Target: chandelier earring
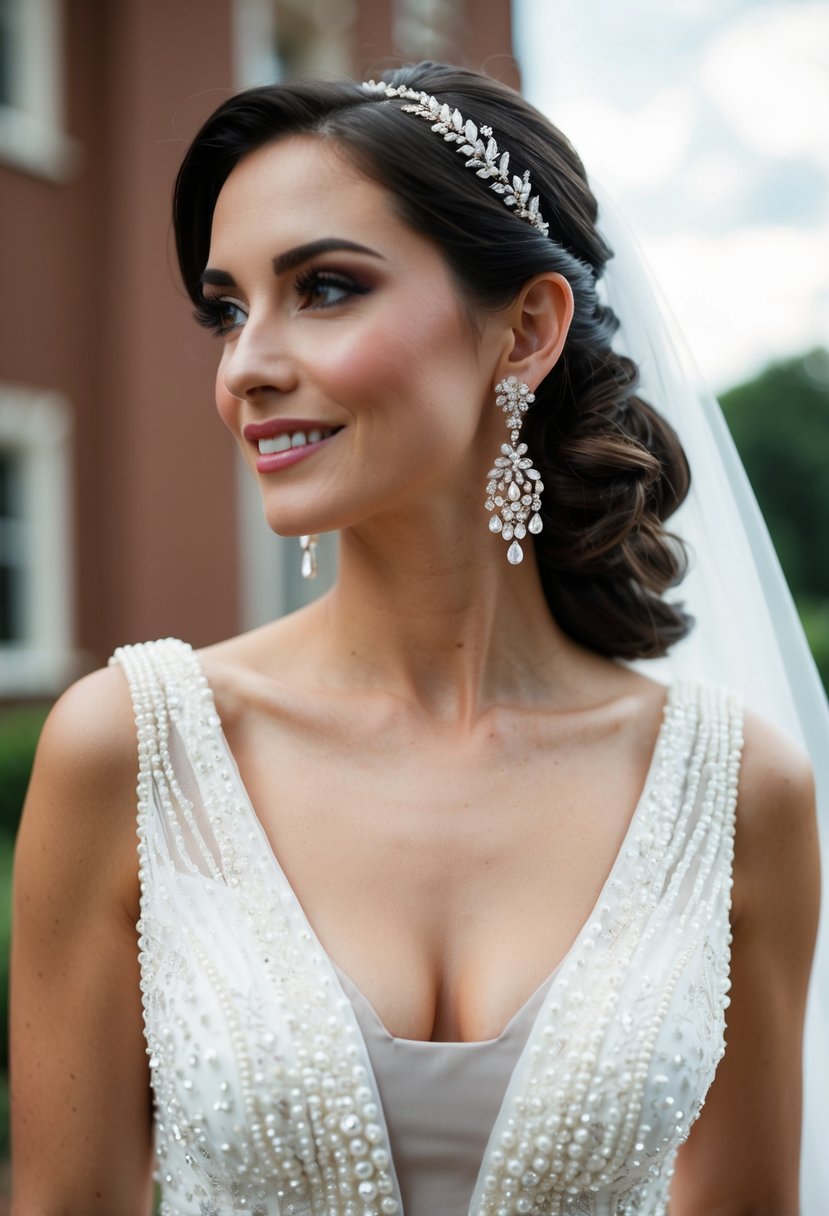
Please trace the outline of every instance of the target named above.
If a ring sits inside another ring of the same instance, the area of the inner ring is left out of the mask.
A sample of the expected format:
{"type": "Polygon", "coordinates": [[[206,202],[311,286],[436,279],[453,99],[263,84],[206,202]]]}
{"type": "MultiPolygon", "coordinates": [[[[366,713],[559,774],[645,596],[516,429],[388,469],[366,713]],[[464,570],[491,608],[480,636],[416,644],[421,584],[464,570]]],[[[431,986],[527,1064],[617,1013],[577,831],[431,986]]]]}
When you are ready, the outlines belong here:
{"type": "Polygon", "coordinates": [[[504,411],[511,442],[502,444],[501,451],[488,475],[487,494],[485,506],[491,514],[488,530],[499,535],[509,544],[507,559],[512,566],[520,564],[524,556],[520,541],[529,533],[536,535],[542,531],[543,524],[540,514],[540,497],[543,487],[540,475],[527,455],[527,444],[518,442],[524,415],[535,398],[528,385],[511,376],[496,384],[496,404],[504,411]]]}
{"type": "Polygon", "coordinates": [[[318,534],[311,534],[299,536],[301,551],[301,573],[303,578],[308,580],[316,578],[318,572],[317,557],[316,551],[319,538],[318,534]]]}

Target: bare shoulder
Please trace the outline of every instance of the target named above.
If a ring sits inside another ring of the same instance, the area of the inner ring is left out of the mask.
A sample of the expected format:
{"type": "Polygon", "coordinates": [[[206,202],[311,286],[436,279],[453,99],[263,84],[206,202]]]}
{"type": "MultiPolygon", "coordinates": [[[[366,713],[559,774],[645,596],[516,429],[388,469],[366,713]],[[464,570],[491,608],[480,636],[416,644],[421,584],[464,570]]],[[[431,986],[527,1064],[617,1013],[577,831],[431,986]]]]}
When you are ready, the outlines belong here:
{"type": "Polygon", "coordinates": [[[816,798],[814,773],[808,754],[790,735],[752,711],[746,710],[744,718],[744,742],[739,785],[738,812],[739,827],[745,837],[769,844],[784,837],[803,835],[816,841],[816,798]]]}
{"type": "Polygon", "coordinates": [[[21,824],[18,847],[19,869],[38,868],[58,860],[64,847],[88,863],[106,859],[106,872],[125,874],[134,869],[137,748],[133,713],[128,685],[121,671],[113,667],[93,672],[68,688],[53,706],[41,733],[21,824]]]}
{"type": "Polygon", "coordinates": [[[55,703],[44,725],[38,748],[38,763],[44,765],[59,764],[68,779],[105,781],[120,778],[128,768],[134,778],[136,763],[136,740],[133,711],[128,685],[123,673],[117,667],[108,667],[91,673],[70,686],[55,703]]]}
{"type": "Polygon", "coordinates": [[[754,921],[774,919],[783,912],[783,923],[796,933],[799,928],[805,943],[815,935],[819,894],[819,870],[815,778],[810,760],[803,748],[784,731],[748,709],[744,719],[744,743],[737,801],[734,873],[735,880],[734,901],[735,920],[744,915],[754,921]]]}

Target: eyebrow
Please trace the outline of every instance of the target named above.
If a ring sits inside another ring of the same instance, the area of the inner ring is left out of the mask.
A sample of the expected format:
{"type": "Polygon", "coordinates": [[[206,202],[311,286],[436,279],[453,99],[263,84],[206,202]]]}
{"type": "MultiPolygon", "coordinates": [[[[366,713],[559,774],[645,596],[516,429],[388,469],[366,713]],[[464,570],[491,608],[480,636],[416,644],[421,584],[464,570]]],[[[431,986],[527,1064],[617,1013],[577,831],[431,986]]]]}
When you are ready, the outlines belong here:
{"type": "MultiPolygon", "coordinates": [[[[334,237],[324,238],[295,247],[273,258],[272,263],[275,274],[281,275],[318,255],[335,251],[355,252],[382,259],[382,255],[370,248],[349,240],[334,237]]],[[[236,286],[235,281],[228,272],[218,269],[207,268],[201,275],[199,280],[201,284],[228,287],[236,286]]]]}
{"type": "Polygon", "coordinates": [[[335,237],[321,239],[301,245],[289,250],[273,259],[273,268],[277,275],[284,273],[317,255],[337,251],[345,251],[361,253],[377,258],[383,258],[378,252],[355,242],[335,237]]]}

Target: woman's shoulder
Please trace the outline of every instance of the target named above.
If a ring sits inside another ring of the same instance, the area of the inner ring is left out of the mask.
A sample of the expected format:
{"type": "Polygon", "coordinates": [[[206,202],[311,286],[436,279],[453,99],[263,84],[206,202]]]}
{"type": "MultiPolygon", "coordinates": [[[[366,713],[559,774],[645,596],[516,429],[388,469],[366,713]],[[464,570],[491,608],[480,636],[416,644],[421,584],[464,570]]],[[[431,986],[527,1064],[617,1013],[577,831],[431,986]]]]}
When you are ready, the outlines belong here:
{"type": "Polygon", "coordinates": [[[38,748],[39,757],[46,752],[55,763],[65,767],[66,777],[97,774],[104,779],[122,770],[128,759],[134,764],[135,750],[134,714],[128,685],[123,676],[114,666],[108,666],[85,675],[67,688],[54,704],[45,722],[38,748]]]}
{"type": "Polygon", "coordinates": [[[746,708],[743,715],[743,743],[738,804],[740,816],[746,830],[763,834],[784,832],[814,821],[816,796],[813,766],[807,752],[791,735],[753,710],[746,708]]]}
{"type": "Polygon", "coordinates": [[[804,748],[785,731],[751,709],[745,709],[743,723],[744,738],[738,788],[735,847],[735,911],[753,908],[770,913],[775,909],[793,922],[800,908],[805,930],[815,917],[819,887],[816,794],[813,766],[804,748]]]}

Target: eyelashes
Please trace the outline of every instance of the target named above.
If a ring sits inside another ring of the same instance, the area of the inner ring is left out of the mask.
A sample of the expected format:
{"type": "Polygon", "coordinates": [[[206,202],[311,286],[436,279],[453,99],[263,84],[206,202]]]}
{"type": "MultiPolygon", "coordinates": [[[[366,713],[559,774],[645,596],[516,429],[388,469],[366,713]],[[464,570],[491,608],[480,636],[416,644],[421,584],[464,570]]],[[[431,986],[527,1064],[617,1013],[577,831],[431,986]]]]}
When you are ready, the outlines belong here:
{"type": "MultiPolygon", "coordinates": [[[[298,312],[325,310],[346,302],[353,297],[366,294],[372,289],[346,273],[318,268],[309,268],[296,275],[293,286],[298,312]]],[[[245,323],[246,313],[241,304],[227,297],[203,296],[193,314],[199,325],[220,336],[225,336],[245,323]]]]}
{"type": "Polygon", "coordinates": [[[232,312],[243,313],[241,307],[228,299],[208,297],[203,297],[193,313],[194,318],[199,325],[219,336],[225,335],[242,323],[241,321],[230,321],[229,316],[232,312]]]}
{"type": "Polygon", "coordinates": [[[356,280],[350,275],[318,268],[310,268],[297,275],[293,286],[300,299],[306,302],[306,307],[318,309],[332,307],[352,296],[365,294],[371,289],[356,280]]]}

